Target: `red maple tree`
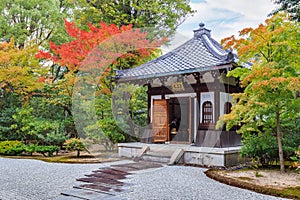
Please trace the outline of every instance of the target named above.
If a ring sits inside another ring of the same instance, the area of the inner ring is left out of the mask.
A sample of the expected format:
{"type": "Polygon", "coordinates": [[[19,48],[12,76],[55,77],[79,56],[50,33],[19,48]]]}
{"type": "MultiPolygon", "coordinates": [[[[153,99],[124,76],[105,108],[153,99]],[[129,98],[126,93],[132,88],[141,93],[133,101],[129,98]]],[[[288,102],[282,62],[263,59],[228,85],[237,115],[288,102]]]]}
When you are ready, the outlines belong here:
{"type": "Polygon", "coordinates": [[[85,31],[80,29],[72,22],[65,21],[65,27],[68,34],[73,40],[69,42],[59,45],[50,42],[50,52],[47,52],[40,50],[36,57],[42,59],[49,59],[58,65],[66,67],[70,70],[74,71],[78,70],[91,69],[90,67],[106,67],[110,64],[116,64],[117,59],[128,59],[136,57],[140,59],[146,58],[166,40],[151,40],[147,39],[148,34],[139,29],[135,29],[130,25],[118,27],[114,24],[109,25],[104,22],[100,22],[99,27],[88,24],[89,30],[85,31]]]}

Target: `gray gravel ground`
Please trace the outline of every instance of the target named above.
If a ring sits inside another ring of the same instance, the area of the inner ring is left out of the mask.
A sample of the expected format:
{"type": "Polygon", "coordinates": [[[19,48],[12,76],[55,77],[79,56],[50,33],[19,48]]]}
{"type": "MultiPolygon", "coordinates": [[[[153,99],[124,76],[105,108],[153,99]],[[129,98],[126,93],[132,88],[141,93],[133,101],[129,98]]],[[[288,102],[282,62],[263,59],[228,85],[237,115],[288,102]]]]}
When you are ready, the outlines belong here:
{"type": "Polygon", "coordinates": [[[0,158],[0,200],[39,200],[52,199],[60,195],[60,193],[71,189],[75,182],[76,178],[80,178],[85,174],[90,174],[92,171],[110,164],[70,164],[48,163],[42,161],[34,160],[12,159],[4,158],[0,158]]]}
{"type": "Polygon", "coordinates": [[[128,188],[128,192],[121,195],[124,199],[131,200],[155,200],[153,199],[162,200],[234,200],[277,200],[281,198],[259,194],[246,190],[222,184],[209,178],[203,173],[205,169],[193,167],[181,166],[168,166],[163,168],[147,170],[130,176],[125,181],[134,185],[128,188]]]}
{"type": "MultiPolygon", "coordinates": [[[[175,200],[230,200],[235,199],[244,200],[275,200],[281,198],[272,197],[225,185],[210,179],[206,177],[204,173],[205,169],[192,167],[174,166],[167,166],[162,168],[139,171],[130,176],[124,181],[130,183],[125,188],[126,192],[118,195],[116,199],[140,200],[168,200],[166,199],[175,200]]],[[[52,199],[58,196],[62,192],[70,190],[72,186],[78,184],[74,179],[82,177],[85,174],[89,174],[94,170],[112,164],[127,163],[131,161],[124,161],[102,164],[64,164],[50,163],[34,160],[27,160],[0,158],[0,200],[37,200],[52,199]]]]}

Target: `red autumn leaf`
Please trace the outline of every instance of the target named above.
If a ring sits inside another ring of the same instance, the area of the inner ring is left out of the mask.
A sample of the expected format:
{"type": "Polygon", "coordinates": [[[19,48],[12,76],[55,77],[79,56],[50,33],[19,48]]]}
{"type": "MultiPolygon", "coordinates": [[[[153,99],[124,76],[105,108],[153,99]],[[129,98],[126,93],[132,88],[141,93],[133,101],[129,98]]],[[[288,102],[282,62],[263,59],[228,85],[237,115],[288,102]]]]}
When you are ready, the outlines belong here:
{"type": "Polygon", "coordinates": [[[35,57],[40,58],[49,59],[62,66],[66,66],[71,70],[82,69],[84,65],[90,67],[96,63],[98,67],[103,67],[109,63],[113,65],[115,59],[126,54],[130,57],[133,51],[142,58],[148,57],[152,51],[161,45],[166,40],[153,40],[151,41],[147,39],[148,34],[137,29],[133,29],[131,25],[118,27],[114,24],[109,25],[103,22],[99,22],[99,28],[88,23],[89,30],[85,31],[80,29],[72,22],[65,21],[65,27],[67,32],[73,39],[72,41],[59,45],[50,42],[51,53],[40,51],[35,57]],[[84,60],[88,57],[88,61],[84,60]]]}

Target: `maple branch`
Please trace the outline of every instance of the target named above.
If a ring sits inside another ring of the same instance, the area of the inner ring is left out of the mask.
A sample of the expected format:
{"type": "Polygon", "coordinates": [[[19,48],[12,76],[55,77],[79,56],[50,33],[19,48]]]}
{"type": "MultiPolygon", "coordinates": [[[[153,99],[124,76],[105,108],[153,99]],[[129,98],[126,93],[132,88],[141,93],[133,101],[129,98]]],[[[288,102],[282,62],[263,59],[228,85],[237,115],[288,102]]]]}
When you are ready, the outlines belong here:
{"type": "MultiPolygon", "coordinates": [[[[52,30],[50,30],[50,31],[44,39],[39,42],[39,45],[41,45],[43,41],[48,40],[50,37],[52,33],[52,30]]],[[[41,35],[43,32],[44,31],[41,31],[41,35]]]]}
{"type": "Polygon", "coordinates": [[[267,61],[268,63],[269,61],[269,60],[267,56],[265,54],[261,49],[257,50],[260,52],[267,61]]]}

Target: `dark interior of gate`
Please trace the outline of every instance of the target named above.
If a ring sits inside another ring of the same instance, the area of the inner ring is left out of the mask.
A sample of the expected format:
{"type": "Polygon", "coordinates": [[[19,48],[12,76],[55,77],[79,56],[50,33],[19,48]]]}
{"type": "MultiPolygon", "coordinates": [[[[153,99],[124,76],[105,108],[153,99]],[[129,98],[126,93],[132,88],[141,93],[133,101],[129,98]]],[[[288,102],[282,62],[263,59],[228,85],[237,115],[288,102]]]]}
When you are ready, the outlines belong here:
{"type": "Polygon", "coordinates": [[[178,98],[173,98],[169,99],[168,104],[169,102],[169,115],[170,137],[170,141],[174,143],[175,142],[181,143],[181,142],[185,143],[189,143],[190,141],[190,132],[189,132],[191,128],[190,125],[190,105],[189,98],[185,97],[182,97],[178,98]],[[175,127],[171,126],[175,123],[175,127]]]}

